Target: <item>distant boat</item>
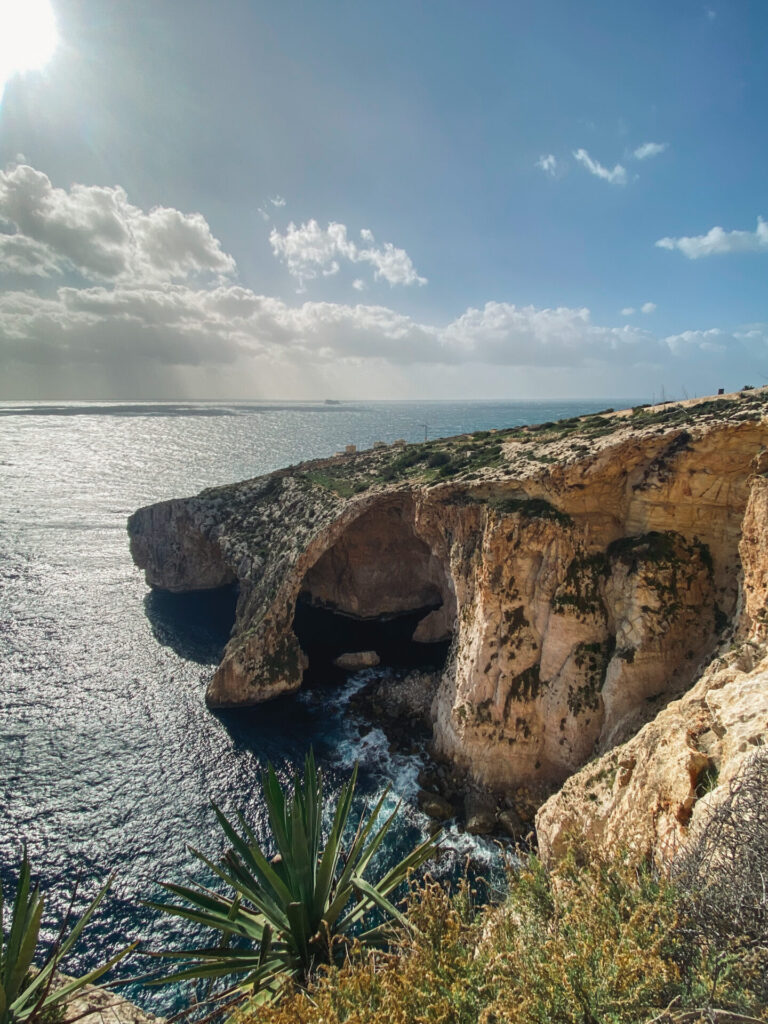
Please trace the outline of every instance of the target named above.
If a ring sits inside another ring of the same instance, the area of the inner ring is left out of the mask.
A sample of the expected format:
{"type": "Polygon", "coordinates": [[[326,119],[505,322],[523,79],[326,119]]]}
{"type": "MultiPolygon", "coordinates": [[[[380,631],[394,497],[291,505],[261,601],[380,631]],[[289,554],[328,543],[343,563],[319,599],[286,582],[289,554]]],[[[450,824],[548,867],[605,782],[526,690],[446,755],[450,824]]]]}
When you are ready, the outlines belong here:
{"type": "Polygon", "coordinates": [[[332,399],[326,399],[323,404],[330,405],[338,405],[342,404],[341,401],[332,399]]]}

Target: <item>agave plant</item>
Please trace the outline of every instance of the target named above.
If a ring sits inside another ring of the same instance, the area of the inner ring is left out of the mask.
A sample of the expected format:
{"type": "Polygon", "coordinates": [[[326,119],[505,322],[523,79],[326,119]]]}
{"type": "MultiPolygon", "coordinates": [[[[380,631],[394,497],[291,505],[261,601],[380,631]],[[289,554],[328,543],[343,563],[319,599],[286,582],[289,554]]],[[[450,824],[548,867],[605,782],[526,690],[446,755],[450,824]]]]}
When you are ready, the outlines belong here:
{"type": "Polygon", "coordinates": [[[44,956],[40,956],[40,931],[44,908],[44,899],[38,887],[31,889],[31,869],[25,848],[7,930],[4,918],[3,894],[0,887],[0,1024],[34,1024],[50,1016],[52,1011],[66,1003],[75,992],[100,978],[137,944],[129,945],[106,963],[83,976],[62,982],[59,972],[62,962],[75,944],[108,890],[109,881],[89,905],[81,918],[68,930],[68,914],[55,943],[44,956]],[[35,964],[36,954],[41,963],[35,964]]]}
{"type": "Polygon", "coordinates": [[[277,855],[269,859],[242,815],[238,815],[240,832],[214,804],[215,813],[231,847],[218,864],[193,848],[192,853],[228,887],[224,894],[202,886],[162,885],[185,904],[148,903],[157,910],[210,927],[219,933],[219,942],[211,947],[163,951],[152,955],[186,961],[183,967],[151,983],[162,984],[187,980],[214,980],[230,976],[235,980],[211,1000],[227,1000],[226,1009],[248,998],[262,1003],[276,998],[288,983],[305,984],[319,965],[340,961],[353,940],[365,946],[381,945],[391,936],[395,921],[408,928],[408,923],[388,898],[413,871],[438,852],[437,835],[421,843],[381,877],[371,882],[364,877],[393,822],[400,806],[378,822],[389,790],[383,793],[369,815],[362,815],[355,831],[349,825],[358,767],[340,793],[324,845],[322,823],[324,806],[322,779],[311,750],[306,759],[303,781],[295,775],[292,794],[283,790],[271,764],[261,781],[277,855]]]}

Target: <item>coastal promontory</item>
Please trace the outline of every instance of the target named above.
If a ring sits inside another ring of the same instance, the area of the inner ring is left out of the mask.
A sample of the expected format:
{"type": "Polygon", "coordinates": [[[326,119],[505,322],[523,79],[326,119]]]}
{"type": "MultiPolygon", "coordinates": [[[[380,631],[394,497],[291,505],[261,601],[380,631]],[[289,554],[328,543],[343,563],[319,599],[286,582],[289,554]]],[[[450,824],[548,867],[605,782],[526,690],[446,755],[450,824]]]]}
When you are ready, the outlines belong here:
{"type": "Polygon", "coordinates": [[[763,673],[768,527],[768,392],[762,388],[712,399],[631,409],[408,445],[394,445],[296,465],[264,476],[139,509],[128,520],[132,554],[152,587],[179,592],[238,585],[237,611],[229,643],[208,687],[207,702],[215,708],[252,705],[299,689],[313,657],[297,623],[314,614],[367,628],[367,645],[386,659],[385,626],[406,623],[412,648],[444,651],[430,717],[433,750],[475,782],[498,792],[522,786],[551,798],[539,814],[538,830],[545,848],[556,849],[560,836],[575,825],[613,843],[636,841],[651,848],[688,827],[699,795],[728,780],[741,756],[768,735],[768,669],[763,673]],[[617,823],[637,815],[652,789],[658,798],[636,830],[617,823]]]}

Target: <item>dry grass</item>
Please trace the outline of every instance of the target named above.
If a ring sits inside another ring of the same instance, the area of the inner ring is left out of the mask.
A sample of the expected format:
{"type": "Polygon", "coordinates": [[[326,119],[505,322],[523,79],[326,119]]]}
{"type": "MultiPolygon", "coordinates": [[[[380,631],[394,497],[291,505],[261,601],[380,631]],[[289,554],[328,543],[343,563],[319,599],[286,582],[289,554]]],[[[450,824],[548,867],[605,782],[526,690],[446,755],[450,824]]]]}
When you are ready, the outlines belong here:
{"type": "Polygon", "coordinates": [[[713,951],[704,943],[691,947],[678,890],[646,870],[590,857],[585,864],[570,856],[551,873],[530,856],[510,877],[509,892],[503,904],[477,909],[469,885],[464,883],[453,897],[434,882],[413,889],[407,914],[417,930],[392,952],[354,955],[343,968],[327,971],[306,991],[295,991],[276,1007],[245,1010],[238,1024],[593,1024],[621,1024],[698,1019],[704,1006],[719,1021],[735,1014],[761,1021],[768,1021],[768,1010],[761,1000],[759,972],[768,968],[768,951],[752,965],[715,979],[713,951]]]}

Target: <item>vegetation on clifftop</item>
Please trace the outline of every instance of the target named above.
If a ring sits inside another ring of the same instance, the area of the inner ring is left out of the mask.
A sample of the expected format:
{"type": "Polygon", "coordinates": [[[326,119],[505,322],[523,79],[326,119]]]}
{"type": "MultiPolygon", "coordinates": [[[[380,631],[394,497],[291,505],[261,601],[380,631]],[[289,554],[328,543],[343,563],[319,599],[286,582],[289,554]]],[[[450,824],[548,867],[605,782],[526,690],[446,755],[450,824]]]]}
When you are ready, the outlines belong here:
{"type": "Polygon", "coordinates": [[[292,467],[289,471],[311,484],[325,489],[344,499],[378,488],[409,482],[428,486],[448,482],[465,482],[493,478],[502,473],[536,470],[565,458],[581,457],[590,454],[599,439],[624,431],[650,430],[655,433],[717,421],[759,420],[768,402],[768,391],[744,391],[735,399],[719,398],[688,404],[669,403],[657,406],[638,406],[629,412],[606,409],[599,413],[498,430],[482,431],[424,442],[365,451],[292,467]]]}
{"type": "MultiPolygon", "coordinates": [[[[549,868],[533,854],[519,850],[508,860],[506,891],[488,891],[485,883],[462,880],[454,890],[429,878],[414,882],[401,909],[389,903],[388,895],[433,849],[425,843],[376,884],[362,878],[391,821],[375,827],[376,812],[362,819],[345,853],[341,851],[354,779],[343,792],[333,818],[323,827],[321,792],[310,754],[303,781],[296,778],[292,800],[268,774],[270,820],[280,855],[267,860],[248,828],[243,836],[220,814],[231,848],[220,863],[201,857],[211,872],[235,893],[233,900],[211,887],[166,886],[188,906],[154,906],[212,928],[216,938],[209,946],[166,953],[181,966],[174,979],[222,979],[230,987],[179,1014],[201,1022],[228,1018],[235,1024],[765,1024],[768,1020],[768,803],[768,751],[758,748],[664,873],[627,855],[610,859],[583,840],[573,839],[570,852],[549,868]],[[372,910],[382,915],[368,932],[353,928],[372,910]]],[[[54,991],[51,984],[63,955],[72,947],[103,891],[77,926],[40,960],[35,957],[42,906],[38,892],[30,893],[29,865],[24,862],[0,959],[0,1020],[5,1024],[59,1024],[46,1013],[100,971],[54,991]]]]}
{"type": "Polygon", "coordinates": [[[65,1004],[88,985],[98,980],[137,944],[126,947],[101,966],[78,978],[61,978],[62,967],[104,898],[109,886],[109,881],[90,903],[78,921],[71,923],[67,912],[54,943],[47,948],[40,931],[50,927],[50,921],[44,921],[45,899],[37,885],[33,887],[30,864],[25,849],[13,898],[5,907],[2,889],[0,889],[0,1024],[53,1024],[62,1018],[65,1004]]]}
{"type": "Polygon", "coordinates": [[[534,856],[525,856],[509,873],[509,890],[502,902],[481,909],[476,902],[477,892],[464,882],[454,896],[434,881],[413,889],[407,911],[413,929],[389,953],[361,954],[323,975],[306,991],[297,991],[276,1007],[239,1015],[238,1024],[517,1024],[630,1024],[708,1021],[733,1023],[732,1013],[742,1014],[742,1022],[768,1020],[764,984],[768,953],[764,948],[747,951],[739,940],[691,942],[692,920],[680,892],[649,869],[632,867],[623,861],[609,862],[593,853],[581,859],[570,856],[549,872],[534,856]]]}

